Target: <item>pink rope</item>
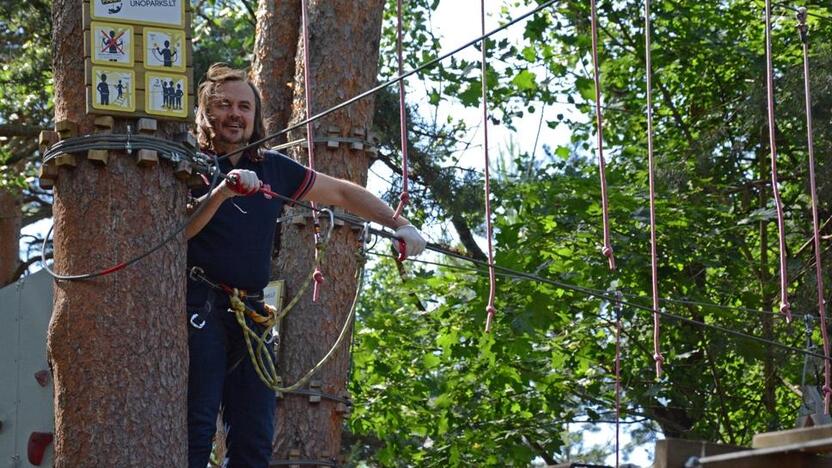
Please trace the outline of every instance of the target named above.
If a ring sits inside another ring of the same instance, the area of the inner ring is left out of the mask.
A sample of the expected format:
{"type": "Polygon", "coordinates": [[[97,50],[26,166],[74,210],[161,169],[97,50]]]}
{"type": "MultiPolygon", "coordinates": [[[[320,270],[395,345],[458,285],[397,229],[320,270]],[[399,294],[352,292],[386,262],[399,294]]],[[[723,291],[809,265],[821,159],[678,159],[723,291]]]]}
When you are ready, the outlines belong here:
{"type": "Polygon", "coordinates": [[[654,156],[653,133],[652,68],[651,35],[650,0],[645,0],[644,10],[645,20],[645,51],[646,75],[647,136],[649,187],[650,233],[651,263],[652,304],[654,328],[653,332],[654,344],[654,359],[657,379],[661,377],[664,358],[660,352],[660,328],[657,256],[655,210],[655,194],[654,171],[655,165],[654,156]]]}
{"type": "Polygon", "coordinates": [[[813,129],[811,103],[811,93],[809,75],[808,40],[808,28],[806,22],[806,7],[800,9],[797,16],[799,23],[798,28],[803,46],[803,61],[805,104],[806,109],[810,188],[812,200],[812,211],[817,291],[821,332],[823,340],[824,368],[824,384],[823,389],[825,414],[829,414],[830,398],[832,394],[832,386],[830,382],[832,378],[832,367],[829,360],[830,346],[826,323],[826,316],[821,259],[820,232],[818,214],[814,151],[813,144],[813,129]]]}
{"type": "MultiPolygon", "coordinates": [[[[404,80],[399,80],[400,129],[402,160],[402,192],[400,195],[400,200],[394,214],[394,219],[397,219],[402,213],[405,205],[409,202],[408,181],[408,148],[407,125],[405,98],[405,84],[404,80]]],[[[404,65],[402,47],[402,0],[397,0],[397,47],[398,71],[399,75],[404,75],[404,65]]]]}
{"type": "MultiPolygon", "coordinates": [[[[302,25],[303,35],[304,82],[305,110],[307,118],[312,115],[311,90],[311,80],[309,70],[309,42],[308,19],[307,4],[306,0],[301,0],[302,25]]],[[[317,246],[320,241],[320,224],[314,202],[310,202],[312,209],[312,216],[314,228],[314,238],[316,246],[315,253],[316,268],[313,274],[314,283],[313,290],[313,302],[318,302],[320,295],[320,287],[324,281],[324,277],[321,271],[318,262],[318,251],[317,246]]],[[[310,120],[306,125],[308,156],[308,165],[311,170],[314,170],[315,164],[313,131],[313,125],[310,120]]]]}
{"type": "Polygon", "coordinates": [[[791,310],[788,298],[788,279],[783,208],[779,191],[777,171],[777,159],[775,131],[773,75],[771,35],[771,0],[765,0],[765,32],[766,64],[767,106],[771,159],[771,180],[776,209],[778,229],[780,268],[780,278],[781,300],[780,311],[785,315],[787,323],[792,320],[791,310]]]}
{"type": "Polygon", "coordinates": [[[601,104],[597,38],[597,17],[596,0],[590,0],[591,10],[592,52],[594,75],[597,133],[597,148],[600,178],[601,182],[602,211],[603,225],[603,243],[602,254],[608,259],[610,271],[616,269],[613,249],[611,245],[610,236],[608,208],[608,201],[605,164],[603,153],[603,126],[601,104]]]}
{"type": "Polygon", "coordinates": [[[620,462],[619,458],[620,450],[620,427],[621,405],[621,333],[622,329],[621,312],[621,303],[622,293],[616,290],[615,297],[616,326],[615,341],[616,345],[615,356],[615,450],[616,468],[618,468],[620,462]]]}
{"type": "MultiPolygon", "coordinates": [[[[490,187],[490,179],[488,143],[488,120],[489,116],[488,112],[487,89],[487,62],[486,58],[487,40],[483,39],[481,46],[482,103],[483,123],[485,186],[485,204],[488,251],[489,289],[489,294],[488,303],[486,309],[487,316],[486,320],[485,331],[490,332],[492,323],[496,310],[494,305],[496,290],[496,281],[494,263],[494,252],[492,239],[493,235],[493,230],[491,220],[490,187]]],[[[485,0],[481,0],[481,21],[482,35],[485,36],[485,0]]]]}

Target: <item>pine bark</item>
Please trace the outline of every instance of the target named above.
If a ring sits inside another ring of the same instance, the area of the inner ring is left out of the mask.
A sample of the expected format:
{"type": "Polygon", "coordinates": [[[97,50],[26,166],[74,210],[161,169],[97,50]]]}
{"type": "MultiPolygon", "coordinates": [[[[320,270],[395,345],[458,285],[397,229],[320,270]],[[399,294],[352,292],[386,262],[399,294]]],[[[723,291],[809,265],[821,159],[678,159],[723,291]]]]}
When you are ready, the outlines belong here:
{"type": "Polygon", "coordinates": [[[20,263],[19,256],[19,238],[22,221],[22,216],[19,195],[7,190],[0,190],[0,287],[6,285],[15,280],[15,272],[20,263]]]}
{"type": "MultiPolygon", "coordinates": [[[[55,385],[55,467],[152,466],[186,466],[187,335],[184,317],[185,241],[182,234],[157,252],[122,271],[88,281],[55,283],[54,308],[48,334],[48,352],[55,385]]],[[[135,162],[134,155],[112,151],[107,166],[96,166],[77,155],[78,165],[75,169],[60,168],[53,195],[55,270],[64,273],[82,273],[108,267],[145,251],[184,222],[186,188],[165,164],[142,169],[135,162]]],[[[55,78],[55,121],[69,120],[78,124],[80,134],[93,133],[93,116],[85,114],[84,69],[81,0],[54,0],[53,5],[53,66],[55,78]]],[[[182,130],[182,124],[160,123],[156,136],[165,137],[182,130]]],[[[135,119],[117,118],[113,132],[125,134],[128,123],[135,128],[135,119]]]]}
{"type": "MultiPolygon", "coordinates": [[[[384,2],[380,0],[365,1],[359,9],[354,2],[343,0],[308,0],[310,32],[310,66],[312,114],[323,111],[376,85],[380,33],[384,2]]],[[[294,383],[323,357],[335,341],[344,323],[355,292],[357,232],[346,228],[336,228],[327,248],[322,270],[326,279],[318,304],[312,304],[310,292],[300,301],[284,320],[279,355],[280,372],[286,384],[294,383]]],[[[310,403],[307,395],[290,394],[279,400],[274,460],[288,460],[291,450],[298,450],[301,459],[334,460],[340,451],[343,414],[336,411],[336,402],[323,398],[320,403],[310,403]]],[[[274,268],[287,283],[289,296],[293,295],[313,270],[314,246],[311,222],[305,226],[289,225],[283,226],[281,254],[274,268]]],[[[335,150],[318,143],[315,148],[315,170],[365,186],[369,159],[366,152],[353,150],[343,143],[335,150]]],[[[338,127],[338,136],[352,137],[355,127],[366,131],[371,127],[374,103],[372,98],[367,98],[314,123],[315,137],[328,137],[330,127],[338,127]]],[[[321,381],[321,392],[337,395],[346,388],[350,361],[348,345],[344,344],[315,378],[321,381]]],[[[302,34],[298,34],[294,71],[291,122],[306,119],[304,92],[302,34]]],[[[283,53],[263,48],[279,42],[259,39],[258,61],[263,53],[283,53]]],[[[264,89],[280,87],[282,83],[271,83],[272,76],[255,77],[264,89]]],[[[308,163],[306,149],[295,148],[290,154],[303,163],[308,163]]],[[[299,131],[289,135],[289,140],[303,138],[304,134],[299,131]]],[[[266,30],[258,27],[259,34],[266,30]]]]}

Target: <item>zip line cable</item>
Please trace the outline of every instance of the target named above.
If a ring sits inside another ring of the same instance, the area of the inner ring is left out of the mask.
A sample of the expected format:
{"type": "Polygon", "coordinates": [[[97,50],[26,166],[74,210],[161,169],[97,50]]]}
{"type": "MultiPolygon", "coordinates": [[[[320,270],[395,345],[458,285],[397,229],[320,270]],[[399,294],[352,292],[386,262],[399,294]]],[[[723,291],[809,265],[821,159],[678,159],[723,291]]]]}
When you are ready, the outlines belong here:
{"type": "MultiPolygon", "coordinates": [[[[530,273],[515,270],[505,267],[494,265],[498,275],[521,280],[526,280],[548,284],[562,289],[580,293],[599,299],[603,299],[611,304],[619,303],[624,306],[628,306],[641,311],[654,312],[650,306],[619,299],[615,294],[608,291],[602,291],[562,282],[530,273]]],[[[776,341],[738,331],[722,326],[703,322],[667,312],[659,309],[659,314],[665,318],[690,324],[706,329],[716,330],[736,337],[769,345],[793,352],[821,359],[829,359],[822,354],[799,348],[776,341]]],[[[426,249],[484,266],[486,262],[459,254],[429,243],[426,249]]],[[[371,233],[385,237],[390,236],[389,232],[370,229],[371,233]]],[[[377,256],[395,259],[394,256],[371,251],[367,253],[377,256]]],[[[432,264],[432,262],[411,258],[411,262],[432,264]]]]}
{"type": "Polygon", "coordinates": [[[259,146],[264,143],[279,137],[289,132],[300,128],[308,123],[313,122],[344,108],[362,99],[372,95],[390,86],[437,64],[461,51],[478,43],[538,13],[555,4],[559,0],[548,0],[529,11],[450,51],[435,58],[423,63],[414,69],[399,75],[387,81],[327,109],[274,133],[264,137],[229,153],[219,156],[219,160],[223,160],[240,153],[259,146]]]}

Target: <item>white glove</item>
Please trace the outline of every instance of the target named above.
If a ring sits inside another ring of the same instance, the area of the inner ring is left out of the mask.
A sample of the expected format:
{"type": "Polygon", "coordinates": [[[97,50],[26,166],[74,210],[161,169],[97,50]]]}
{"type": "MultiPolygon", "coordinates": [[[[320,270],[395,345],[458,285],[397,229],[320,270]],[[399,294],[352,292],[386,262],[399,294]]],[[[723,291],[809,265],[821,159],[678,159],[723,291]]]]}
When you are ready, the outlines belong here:
{"type": "Polygon", "coordinates": [[[261,185],[261,183],[256,173],[252,171],[243,169],[233,170],[229,172],[226,179],[223,183],[230,193],[231,192],[234,196],[243,196],[250,195],[258,191],[261,185]]]}
{"type": "Polygon", "coordinates": [[[407,224],[398,228],[395,232],[395,236],[397,239],[405,244],[402,254],[402,257],[415,257],[421,254],[425,249],[427,243],[421,232],[411,224],[407,224]]]}

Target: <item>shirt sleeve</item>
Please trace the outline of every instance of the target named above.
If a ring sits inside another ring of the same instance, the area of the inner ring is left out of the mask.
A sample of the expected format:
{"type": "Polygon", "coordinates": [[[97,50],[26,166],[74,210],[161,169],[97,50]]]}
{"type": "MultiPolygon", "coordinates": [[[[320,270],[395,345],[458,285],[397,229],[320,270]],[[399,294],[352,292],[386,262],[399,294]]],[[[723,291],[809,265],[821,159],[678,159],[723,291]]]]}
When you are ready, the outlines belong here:
{"type": "Polygon", "coordinates": [[[315,171],[303,165],[280,153],[270,151],[267,156],[273,167],[273,185],[272,190],[290,198],[289,204],[300,199],[308,192],[315,182],[316,175],[315,171]]]}

